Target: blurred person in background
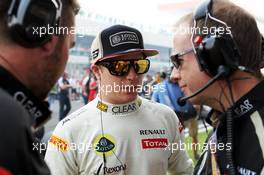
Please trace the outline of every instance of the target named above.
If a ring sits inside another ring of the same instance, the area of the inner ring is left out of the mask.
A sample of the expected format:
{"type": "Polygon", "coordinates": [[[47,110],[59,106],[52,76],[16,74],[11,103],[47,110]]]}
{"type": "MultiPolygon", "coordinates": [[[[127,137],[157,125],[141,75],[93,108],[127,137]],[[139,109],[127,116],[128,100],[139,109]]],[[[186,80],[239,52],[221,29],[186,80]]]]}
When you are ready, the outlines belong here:
{"type": "Polygon", "coordinates": [[[71,96],[71,100],[78,100],[77,86],[77,82],[76,78],[72,77],[69,79],[69,83],[71,86],[71,91],[70,92],[71,96]]]}
{"type": "Polygon", "coordinates": [[[143,79],[142,89],[139,93],[139,95],[147,99],[151,99],[150,93],[151,95],[151,90],[152,86],[151,88],[152,77],[148,74],[146,74],[143,79]]]}
{"type": "Polygon", "coordinates": [[[91,78],[90,73],[91,75],[90,68],[86,68],[85,70],[85,74],[82,79],[81,81],[82,95],[83,101],[85,106],[88,102],[89,94],[90,89],[89,88],[91,78]]]}
{"type": "Polygon", "coordinates": [[[160,72],[156,72],[154,78],[153,79],[152,86],[159,84],[161,81],[161,73],[160,72]]]}
{"type": "Polygon", "coordinates": [[[68,75],[65,71],[58,81],[58,85],[59,91],[58,95],[59,97],[59,120],[61,120],[65,118],[70,111],[71,109],[70,93],[69,91],[72,86],[69,81],[68,76],[68,75]]]}

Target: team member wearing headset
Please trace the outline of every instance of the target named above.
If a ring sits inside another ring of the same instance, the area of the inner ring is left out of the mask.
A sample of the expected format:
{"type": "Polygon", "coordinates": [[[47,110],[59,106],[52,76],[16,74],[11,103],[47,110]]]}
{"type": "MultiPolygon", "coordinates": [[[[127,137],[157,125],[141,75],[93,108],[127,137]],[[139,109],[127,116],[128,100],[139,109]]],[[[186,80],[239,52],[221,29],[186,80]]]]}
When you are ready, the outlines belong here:
{"type": "Polygon", "coordinates": [[[204,2],[191,14],[186,16],[175,25],[175,31],[181,27],[189,29],[190,33],[175,33],[173,41],[175,52],[170,58],[176,68],[175,75],[178,79],[179,84],[186,96],[178,100],[179,104],[183,104],[188,100],[195,104],[205,104],[223,113],[219,117],[215,132],[210,138],[203,154],[195,169],[195,174],[264,174],[264,92],[263,94],[264,84],[260,70],[263,66],[263,39],[257,27],[256,21],[251,15],[241,8],[228,1],[220,0],[210,0],[204,2]]]}
{"type": "Polygon", "coordinates": [[[47,175],[51,173],[38,152],[40,148],[32,133],[45,122],[49,117],[51,113],[48,109],[48,107],[43,101],[46,97],[49,91],[63,72],[68,58],[68,51],[74,44],[74,36],[70,34],[56,32],[56,36],[50,33],[43,32],[47,27],[53,28],[60,27],[74,27],[74,17],[79,8],[78,3],[74,0],[5,0],[1,0],[0,5],[0,140],[0,174],[47,175]],[[43,33],[40,36],[40,27],[43,33]]]}

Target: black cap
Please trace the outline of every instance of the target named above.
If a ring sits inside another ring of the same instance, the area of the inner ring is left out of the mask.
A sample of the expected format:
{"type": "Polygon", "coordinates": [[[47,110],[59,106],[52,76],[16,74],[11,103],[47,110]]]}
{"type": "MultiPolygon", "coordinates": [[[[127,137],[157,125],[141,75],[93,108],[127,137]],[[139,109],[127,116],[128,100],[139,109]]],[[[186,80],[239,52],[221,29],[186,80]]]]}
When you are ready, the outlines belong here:
{"type": "Polygon", "coordinates": [[[152,49],[144,49],[144,44],[143,39],[141,33],[137,29],[130,27],[122,25],[115,25],[105,29],[98,34],[94,40],[91,47],[91,51],[93,63],[94,64],[98,61],[121,56],[128,54],[139,53],[143,53],[146,57],[151,56],[157,55],[159,51],[152,49]]]}

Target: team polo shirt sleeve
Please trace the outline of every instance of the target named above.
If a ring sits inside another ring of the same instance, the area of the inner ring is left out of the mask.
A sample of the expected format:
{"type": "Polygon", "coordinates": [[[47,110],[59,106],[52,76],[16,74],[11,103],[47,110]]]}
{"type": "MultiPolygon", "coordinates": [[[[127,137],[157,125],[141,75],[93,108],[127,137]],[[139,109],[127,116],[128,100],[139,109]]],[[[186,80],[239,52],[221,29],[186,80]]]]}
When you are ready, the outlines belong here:
{"type": "Polygon", "coordinates": [[[62,120],[56,127],[53,133],[48,142],[48,146],[47,151],[45,156],[45,160],[48,165],[50,169],[52,174],[57,175],[73,175],[77,173],[78,171],[74,149],[72,144],[73,142],[70,131],[68,130],[67,129],[67,125],[63,125],[65,124],[65,120],[62,120]]]}
{"type": "Polygon", "coordinates": [[[170,157],[169,158],[169,164],[168,171],[169,171],[171,175],[189,175],[193,174],[193,163],[191,159],[189,157],[184,146],[185,145],[184,138],[184,129],[175,113],[172,111],[170,111],[171,121],[171,127],[173,128],[172,133],[174,132],[174,138],[172,143],[170,143],[168,148],[170,149],[171,153],[170,157]]]}

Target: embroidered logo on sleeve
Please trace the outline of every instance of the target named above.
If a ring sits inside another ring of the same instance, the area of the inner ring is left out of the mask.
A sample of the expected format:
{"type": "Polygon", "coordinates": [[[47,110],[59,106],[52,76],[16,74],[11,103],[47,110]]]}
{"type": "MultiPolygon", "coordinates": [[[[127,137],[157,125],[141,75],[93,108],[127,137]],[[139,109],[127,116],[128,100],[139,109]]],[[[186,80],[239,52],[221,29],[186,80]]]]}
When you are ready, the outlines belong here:
{"type": "Polygon", "coordinates": [[[68,142],[64,140],[58,137],[59,136],[52,135],[49,141],[49,143],[56,147],[57,148],[61,151],[66,152],[64,151],[68,151],[69,147],[68,143],[66,143],[68,142]]]}

